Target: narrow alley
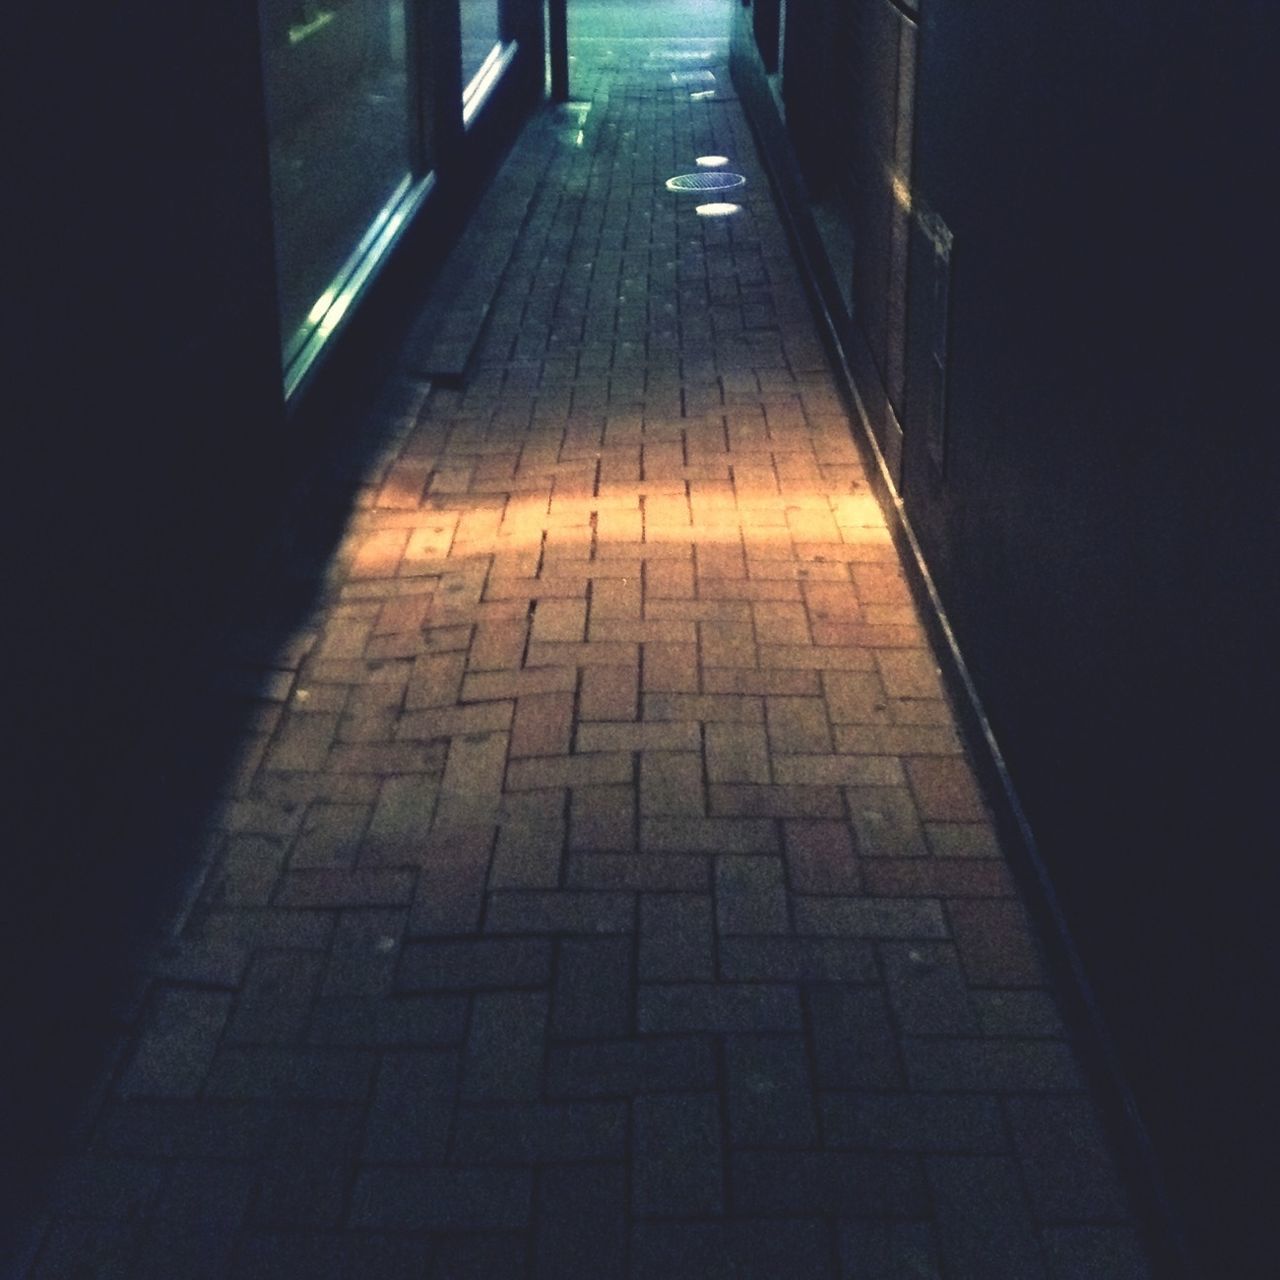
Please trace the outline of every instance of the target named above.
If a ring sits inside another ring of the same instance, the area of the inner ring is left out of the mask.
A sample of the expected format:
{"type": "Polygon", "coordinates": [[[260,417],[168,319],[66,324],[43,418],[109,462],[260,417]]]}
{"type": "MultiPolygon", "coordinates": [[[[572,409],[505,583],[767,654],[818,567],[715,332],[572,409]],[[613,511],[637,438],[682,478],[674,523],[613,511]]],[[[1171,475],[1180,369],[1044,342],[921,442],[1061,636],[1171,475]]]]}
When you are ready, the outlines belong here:
{"type": "Polygon", "coordinates": [[[955,720],[860,453],[718,39],[576,39],[572,106],[556,111],[541,176],[462,387],[431,385],[403,369],[361,429],[386,441],[357,486],[348,525],[300,630],[240,647],[226,678],[245,693],[246,734],[207,838],[181,856],[206,865],[173,937],[149,962],[130,1027],[26,1260],[29,1278],[332,1277],[951,1280],[1150,1280],[1147,1247],[955,720]]]}

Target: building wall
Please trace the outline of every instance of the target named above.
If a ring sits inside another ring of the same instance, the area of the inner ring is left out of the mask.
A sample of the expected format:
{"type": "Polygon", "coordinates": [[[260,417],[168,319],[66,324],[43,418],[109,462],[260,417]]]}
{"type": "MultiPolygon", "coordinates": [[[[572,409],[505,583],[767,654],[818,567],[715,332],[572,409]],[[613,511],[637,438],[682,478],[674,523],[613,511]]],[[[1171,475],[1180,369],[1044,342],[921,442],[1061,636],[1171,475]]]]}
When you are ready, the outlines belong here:
{"type": "MultiPolygon", "coordinates": [[[[865,189],[853,202],[854,296],[850,314],[832,299],[831,314],[868,415],[997,739],[1181,1216],[1208,1275],[1263,1275],[1262,1196],[1276,1133],[1271,1034],[1278,968],[1268,924],[1276,885],[1268,777],[1258,730],[1269,724],[1276,551],[1273,359],[1264,327],[1276,281],[1264,192],[1273,166],[1277,35],[1274,5],[1139,1],[1132,4],[855,0],[862,32],[915,25],[909,165],[893,175],[886,132],[889,53],[868,71],[864,47],[829,93],[865,103],[852,164],[865,189]],[[895,314],[894,216],[909,220],[905,308],[895,314]],[[905,387],[898,403],[890,358],[896,325],[905,332],[905,387]]],[[[739,75],[758,118],[769,111],[739,42],[739,75]]],[[[789,0],[790,11],[838,8],[821,0],[789,0]]],[[[802,231],[807,190],[791,184],[802,231]]]]}

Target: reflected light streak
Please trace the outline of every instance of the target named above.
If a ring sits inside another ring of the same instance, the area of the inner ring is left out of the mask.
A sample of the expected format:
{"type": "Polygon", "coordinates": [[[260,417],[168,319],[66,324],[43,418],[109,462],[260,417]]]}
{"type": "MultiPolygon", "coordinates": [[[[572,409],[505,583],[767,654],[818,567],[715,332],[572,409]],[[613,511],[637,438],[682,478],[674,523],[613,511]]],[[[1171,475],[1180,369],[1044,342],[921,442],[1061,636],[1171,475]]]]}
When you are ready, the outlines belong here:
{"type": "Polygon", "coordinates": [[[711,202],[695,206],[695,214],[704,217],[722,217],[731,216],[741,211],[742,206],[729,202],[711,202]]]}
{"type": "Polygon", "coordinates": [[[288,39],[290,46],[296,46],[331,23],[335,17],[335,11],[321,10],[308,22],[292,25],[288,29],[288,39]]]}

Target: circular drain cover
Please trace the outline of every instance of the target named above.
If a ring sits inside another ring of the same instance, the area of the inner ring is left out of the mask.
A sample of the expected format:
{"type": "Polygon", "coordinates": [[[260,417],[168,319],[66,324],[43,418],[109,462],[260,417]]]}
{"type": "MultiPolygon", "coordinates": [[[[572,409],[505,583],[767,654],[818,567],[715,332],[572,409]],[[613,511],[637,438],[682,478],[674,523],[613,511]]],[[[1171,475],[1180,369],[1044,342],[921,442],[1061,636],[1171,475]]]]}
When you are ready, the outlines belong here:
{"type": "Polygon", "coordinates": [[[669,191],[685,192],[724,191],[745,185],[746,180],[744,175],[726,172],[700,172],[696,173],[678,175],[667,180],[665,185],[669,191]]]}

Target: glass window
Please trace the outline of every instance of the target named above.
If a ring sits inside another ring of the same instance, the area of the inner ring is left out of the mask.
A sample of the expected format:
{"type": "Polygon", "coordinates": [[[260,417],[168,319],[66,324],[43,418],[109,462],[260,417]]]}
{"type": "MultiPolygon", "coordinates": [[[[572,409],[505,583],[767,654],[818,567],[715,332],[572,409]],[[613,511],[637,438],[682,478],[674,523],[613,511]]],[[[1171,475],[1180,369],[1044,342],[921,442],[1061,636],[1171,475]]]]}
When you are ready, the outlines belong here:
{"type": "Polygon", "coordinates": [[[482,98],[499,69],[502,53],[502,40],[500,0],[460,0],[461,60],[464,112],[468,119],[471,113],[465,109],[482,98]]]}
{"type": "Polygon", "coordinates": [[[408,187],[413,166],[406,51],[404,0],[260,0],[283,356],[286,367],[313,334],[334,321],[334,307],[354,264],[370,247],[408,187]]]}

